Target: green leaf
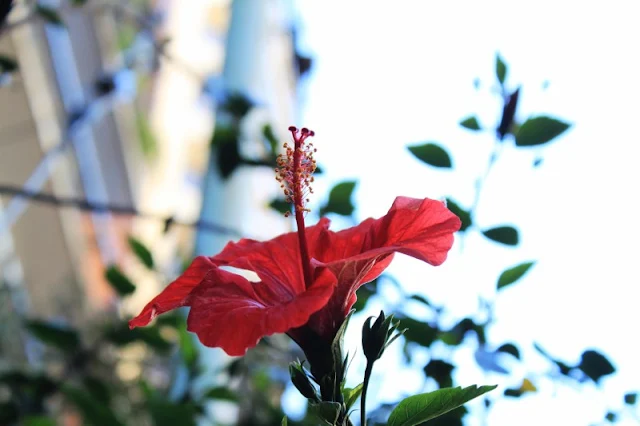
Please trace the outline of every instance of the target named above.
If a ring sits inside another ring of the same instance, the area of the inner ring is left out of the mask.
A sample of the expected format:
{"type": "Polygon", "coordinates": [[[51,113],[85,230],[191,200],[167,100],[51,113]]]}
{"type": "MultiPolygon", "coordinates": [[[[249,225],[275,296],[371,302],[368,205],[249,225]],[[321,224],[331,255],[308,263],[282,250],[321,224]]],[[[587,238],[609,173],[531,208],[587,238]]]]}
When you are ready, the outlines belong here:
{"type": "Polygon", "coordinates": [[[336,402],[323,401],[318,403],[311,403],[310,407],[315,415],[322,420],[323,420],[324,424],[331,425],[336,425],[339,416],[341,411],[341,404],[336,402]]]}
{"type": "Polygon", "coordinates": [[[507,69],[506,65],[502,58],[500,54],[496,54],[496,76],[498,80],[501,85],[504,83],[506,77],[507,69]]]}
{"type": "Polygon", "coordinates": [[[80,339],[76,330],[65,326],[56,325],[38,320],[26,321],[26,327],[30,333],[44,343],[48,345],[56,347],[64,351],[75,351],[80,345],[80,339]]]}
{"type": "Polygon", "coordinates": [[[50,417],[44,416],[30,416],[23,418],[20,424],[24,426],[56,426],[56,421],[50,417]]]}
{"type": "Polygon", "coordinates": [[[449,210],[457,216],[458,216],[461,221],[461,227],[459,231],[463,232],[472,225],[472,220],[470,212],[462,208],[454,201],[450,198],[446,198],[446,205],[449,210]]]}
{"type": "Polygon", "coordinates": [[[452,168],[452,163],[451,158],[446,150],[440,146],[434,143],[424,143],[426,144],[412,146],[408,147],[409,151],[417,158],[423,162],[434,167],[443,168],[452,168]]]}
{"type": "Polygon", "coordinates": [[[237,92],[229,94],[223,104],[220,105],[220,109],[228,113],[238,120],[242,119],[255,105],[253,101],[248,97],[242,93],[237,92]]]}
{"type": "Polygon", "coordinates": [[[506,286],[510,285],[514,283],[524,276],[529,269],[536,263],[532,261],[530,262],[525,262],[513,267],[503,271],[498,280],[497,285],[497,289],[500,289],[506,286]]]}
{"type": "Polygon", "coordinates": [[[361,394],[363,389],[363,383],[361,383],[354,388],[345,388],[343,392],[346,408],[347,411],[354,405],[361,394]]]}
{"type": "Polygon", "coordinates": [[[571,126],[569,124],[553,118],[545,116],[539,116],[528,119],[520,126],[516,134],[516,138],[515,142],[517,146],[523,147],[540,145],[549,142],[567,130],[571,126]]]}
{"type": "Polygon", "coordinates": [[[471,116],[461,121],[459,124],[463,127],[470,130],[477,131],[481,130],[481,128],[476,117],[475,116],[471,116]]]}
{"type": "Polygon", "coordinates": [[[85,376],[82,380],[84,386],[89,393],[98,400],[104,403],[108,403],[111,399],[111,393],[108,385],[102,380],[98,378],[90,376],[85,376]]]}
{"type": "Polygon", "coordinates": [[[387,426],[414,426],[432,419],[448,412],[464,404],[469,401],[490,391],[498,386],[483,386],[479,387],[473,385],[463,389],[461,387],[442,389],[433,392],[416,395],[407,398],[400,402],[392,412],[388,421],[387,426]]]}
{"type": "Polygon", "coordinates": [[[164,339],[160,333],[158,327],[149,327],[129,329],[127,322],[105,331],[104,338],[117,346],[125,346],[134,342],[142,342],[159,352],[167,352],[173,348],[173,344],[164,339]]]}
{"type": "Polygon", "coordinates": [[[507,343],[502,345],[495,351],[498,352],[507,353],[513,356],[517,359],[521,359],[520,357],[520,353],[518,349],[514,344],[510,343],[507,343]]]}
{"type": "Polygon", "coordinates": [[[561,374],[566,375],[564,376],[569,376],[574,367],[572,367],[561,361],[554,358],[547,352],[537,343],[534,342],[534,348],[542,355],[557,366],[561,374]]]}
{"type": "Polygon", "coordinates": [[[288,424],[287,418],[288,417],[284,416],[281,423],[281,426],[287,426],[288,424]]]}
{"type": "Polygon", "coordinates": [[[625,404],[632,405],[636,404],[637,400],[637,393],[635,392],[631,392],[624,395],[624,400],[625,404]]]}
{"type": "Polygon", "coordinates": [[[153,419],[154,426],[173,426],[177,425],[184,426],[196,426],[196,422],[195,418],[197,414],[195,406],[191,403],[178,403],[164,399],[163,399],[155,395],[148,401],[149,410],[153,419]]]}
{"type": "Polygon", "coordinates": [[[207,398],[217,400],[236,402],[239,400],[238,395],[227,387],[219,386],[220,387],[215,387],[207,391],[204,396],[207,398]]]}
{"type": "Polygon", "coordinates": [[[95,426],[117,426],[122,424],[114,415],[107,405],[93,398],[91,394],[82,389],[66,385],[63,389],[63,393],[68,400],[75,405],[82,414],[85,422],[95,426]]]}
{"type": "Polygon", "coordinates": [[[40,5],[35,6],[35,11],[46,23],[58,26],[59,27],[64,27],[64,23],[60,17],[57,10],[53,8],[40,5]]]}
{"type": "Polygon", "coordinates": [[[130,294],[134,292],[136,288],[134,284],[124,275],[116,265],[111,265],[106,269],[105,273],[105,277],[114,290],[121,296],[125,296],[130,294]]]}
{"type": "Polygon", "coordinates": [[[265,124],[262,129],[263,138],[264,137],[268,143],[270,148],[270,152],[273,156],[277,156],[278,150],[280,144],[270,124],[265,124]]]}
{"type": "Polygon", "coordinates": [[[14,71],[18,69],[18,65],[15,59],[9,57],[4,55],[0,55],[0,74],[5,73],[9,73],[14,71]]]}
{"type": "Polygon", "coordinates": [[[216,164],[221,176],[225,179],[229,178],[236,168],[240,166],[242,162],[242,158],[239,149],[239,131],[234,127],[226,125],[217,125],[212,136],[211,143],[212,147],[216,148],[216,164]]]}
{"type": "Polygon", "coordinates": [[[136,256],[147,268],[152,269],[154,268],[154,262],[153,257],[149,249],[137,239],[132,236],[128,236],[128,242],[129,246],[136,256]]]}
{"type": "Polygon", "coordinates": [[[425,347],[430,347],[431,345],[436,339],[438,335],[438,330],[426,323],[412,318],[400,318],[399,320],[400,324],[398,330],[407,329],[403,335],[406,341],[413,342],[425,347]]]}
{"type": "Polygon", "coordinates": [[[154,159],[158,153],[158,142],[152,129],[148,121],[143,113],[136,108],[135,115],[135,122],[142,154],[144,155],[146,159],[154,159]]]}
{"type": "Polygon", "coordinates": [[[409,297],[410,300],[414,300],[423,304],[427,306],[428,307],[432,307],[431,303],[429,302],[427,298],[421,295],[417,294],[414,294],[409,297]]]}
{"type": "Polygon", "coordinates": [[[452,386],[452,373],[455,367],[455,366],[445,361],[436,359],[431,359],[429,363],[425,366],[423,370],[426,376],[434,379],[438,384],[439,388],[448,388],[452,386]]]}
{"type": "Polygon", "coordinates": [[[510,226],[501,226],[486,230],[482,232],[484,236],[493,241],[507,245],[513,246],[517,245],[519,241],[519,237],[518,232],[514,227],[510,226]]]}
{"type": "Polygon", "coordinates": [[[292,205],[281,198],[276,198],[270,202],[269,207],[283,214],[287,213],[292,211],[292,205]]]}
{"type": "Polygon", "coordinates": [[[320,215],[323,216],[327,213],[334,213],[345,216],[350,216],[355,208],[352,202],[352,194],[356,185],[356,181],[346,181],[339,183],[332,188],[330,192],[328,201],[326,205],[320,209],[320,215]]]}
{"type": "Polygon", "coordinates": [[[596,383],[604,376],[612,374],[616,371],[615,368],[605,356],[594,350],[587,350],[582,355],[580,364],[577,367],[596,383]]]}

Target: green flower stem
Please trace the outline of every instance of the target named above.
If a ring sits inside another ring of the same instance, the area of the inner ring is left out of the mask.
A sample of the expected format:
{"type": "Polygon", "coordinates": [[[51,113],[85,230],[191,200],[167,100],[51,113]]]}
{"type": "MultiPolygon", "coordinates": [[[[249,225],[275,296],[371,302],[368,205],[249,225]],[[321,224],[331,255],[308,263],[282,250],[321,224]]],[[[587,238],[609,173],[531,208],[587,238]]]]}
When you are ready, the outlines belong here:
{"type": "Polygon", "coordinates": [[[366,398],[369,382],[372,372],[374,361],[367,361],[364,378],[360,404],[361,406],[360,415],[361,413],[361,426],[366,426],[366,411],[365,407],[366,403],[366,398]]]}

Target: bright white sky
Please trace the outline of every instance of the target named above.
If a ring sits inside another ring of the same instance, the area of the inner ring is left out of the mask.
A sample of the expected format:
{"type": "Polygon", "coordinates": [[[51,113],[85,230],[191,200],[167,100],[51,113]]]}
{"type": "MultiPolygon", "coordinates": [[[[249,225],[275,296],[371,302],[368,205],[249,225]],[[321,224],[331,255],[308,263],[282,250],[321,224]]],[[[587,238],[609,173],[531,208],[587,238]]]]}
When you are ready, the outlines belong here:
{"type": "MultiPolygon", "coordinates": [[[[446,264],[436,269],[399,255],[389,271],[412,291],[419,291],[450,309],[458,318],[476,311],[478,294],[491,298],[499,272],[522,261],[537,260],[537,264],[523,280],[500,293],[496,305],[497,324],[489,331],[490,343],[519,342],[527,365],[544,372],[546,364],[530,346],[535,340],[557,357],[571,363],[577,362],[582,351],[591,347],[603,350],[621,373],[604,381],[604,392],[586,383],[580,392],[565,385],[556,389],[546,380],[537,383],[542,391],[525,399],[498,403],[488,420],[491,426],[548,424],[551,412],[554,424],[585,425],[601,421],[607,407],[620,408],[624,392],[640,387],[639,353],[634,341],[637,331],[637,242],[640,238],[638,216],[640,175],[636,154],[640,65],[637,46],[640,30],[632,2],[613,1],[602,7],[581,3],[540,1],[426,2],[321,2],[308,0],[297,3],[302,19],[304,48],[314,56],[313,74],[302,90],[303,118],[299,123],[316,130],[317,158],[327,172],[326,187],[318,183],[316,194],[342,179],[359,179],[356,196],[358,218],[383,215],[397,195],[437,198],[451,195],[465,206],[473,200],[474,180],[484,172],[493,141],[493,132],[477,134],[460,128],[457,123],[468,115],[477,114],[483,126],[494,127],[501,107],[498,98],[489,91],[494,82],[495,52],[499,51],[509,66],[507,85],[512,89],[522,84],[518,120],[543,112],[575,124],[563,137],[539,149],[516,149],[508,142],[496,167],[490,173],[476,216],[484,228],[512,222],[520,228],[521,245],[515,249],[501,247],[476,234],[455,245],[446,264]],[[453,172],[434,170],[414,159],[404,147],[426,141],[438,141],[450,151],[455,167],[453,172]],[[533,169],[532,160],[540,155],[544,160],[541,166],[533,169]],[[480,78],[480,90],[474,90],[473,79],[480,78]]],[[[398,388],[408,393],[423,391],[419,369],[400,373],[394,370],[400,358],[389,354],[387,367],[378,369],[370,399],[392,399],[398,388]]],[[[515,380],[478,373],[470,348],[461,354],[457,378],[460,385],[498,383],[503,386],[516,386],[515,380]]],[[[356,318],[351,327],[352,338],[358,341],[362,318],[356,318]]],[[[638,424],[628,416],[620,425],[638,424]]],[[[525,370],[514,367],[522,379],[525,370]]]]}

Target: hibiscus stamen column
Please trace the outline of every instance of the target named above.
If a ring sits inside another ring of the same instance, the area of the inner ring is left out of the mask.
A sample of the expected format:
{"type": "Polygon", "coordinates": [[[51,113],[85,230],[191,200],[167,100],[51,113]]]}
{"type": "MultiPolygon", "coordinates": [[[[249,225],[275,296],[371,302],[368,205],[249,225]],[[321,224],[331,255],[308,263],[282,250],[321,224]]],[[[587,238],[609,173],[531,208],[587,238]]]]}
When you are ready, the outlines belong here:
{"type": "MultiPolygon", "coordinates": [[[[287,202],[293,203],[297,228],[303,274],[306,287],[310,287],[312,283],[312,276],[309,251],[305,231],[304,215],[310,210],[304,206],[309,201],[307,195],[314,192],[310,186],[314,179],[312,175],[316,168],[316,162],[312,156],[316,151],[312,143],[305,142],[308,137],[314,136],[314,132],[306,128],[298,130],[294,125],[288,128],[292,134],[295,146],[291,147],[288,143],[284,143],[285,154],[280,154],[277,160],[278,168],[275,170],[277,174],[276,179],[281,183],[287,202]]],[[[289,217],[289,212],[285,215],[289,217]]]]}

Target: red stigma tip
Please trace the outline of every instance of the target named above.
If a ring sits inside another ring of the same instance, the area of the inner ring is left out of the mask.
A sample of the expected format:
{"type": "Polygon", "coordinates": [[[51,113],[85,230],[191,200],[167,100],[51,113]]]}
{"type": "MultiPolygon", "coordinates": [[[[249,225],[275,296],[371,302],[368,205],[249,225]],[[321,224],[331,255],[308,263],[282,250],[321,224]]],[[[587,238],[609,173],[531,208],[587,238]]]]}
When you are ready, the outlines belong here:
{"type": "Polygon", "coordinates": [[[292,132],[297,132],[298,129],[294,126],[291,126],[287,129],[292,132]]]}

